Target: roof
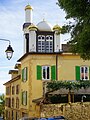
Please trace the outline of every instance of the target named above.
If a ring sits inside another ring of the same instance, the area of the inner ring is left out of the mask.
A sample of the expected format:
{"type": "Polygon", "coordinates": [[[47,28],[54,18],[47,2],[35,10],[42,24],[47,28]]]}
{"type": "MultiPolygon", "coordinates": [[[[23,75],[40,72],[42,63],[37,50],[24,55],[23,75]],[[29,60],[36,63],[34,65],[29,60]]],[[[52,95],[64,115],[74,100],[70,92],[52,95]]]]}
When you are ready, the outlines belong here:
{"type": "Polygon", "coordinates": [[[63,52],[71,52],[71,48],[70,44],[62,44],[62,48],[63,52]]]}
{"type": "Polygon", "coordinates": [[[11,73],[17,74],[18,72],[18,70],[9,70],[9,74],[13,74],[11,73]]]}
{"type": "Polygon", "coordinates": [[[42,21],[37,24],[38,30],[43,31],[52,31],[52,27],[51,24],[44,20],[42,21]]]}
{"type": "Polygon", "coordinates": [[[26,28],[32,24],[33,23],[24,23],[23,25],[23,29],[26,28]]]}
{"type": "Polygon", "coordinates": [[[37,26],[33,24],[32,24],[30,25],[29,25],[27,29],[32,30],[37,30],[37,26]]]}
{"type": "Polygon", "coordinates": [[[30,9],[28,10],[32,10],[32,7],[29,5],[28,4],[25,8],[25,10],[30,9]]]}
{"type": "Polygon", "coordinates": [[[21,63],[16,63],[14,68],[17,69],[21,67],[21,63]]]}
{"type": "Polygon", "coordinates": [[[35,99],[34,99],[31,101],[39,105],[43,103],[44,104],[50,104],[52,102],[49,101],[47,97],[43,97],[35,99]]]}
{"type": "Polygon", "coordinates": [[[41,55],[53,55],[51,54],[55,55],[58,54],[62,54],[62,51],[57,52],[47,53],[43,53],[39,52],[41,53],[37,52],[30,52],[23,55],[17,62],[19,62],[29,55],[36,55],[34,54],[41,55]]]}
{"type": "Polygon", "coordinates": [[[3,84],[4,85],[6,85],[18,80],[21,78],[21,75],[18,75],[18,76],[10,80],[3,84]]]}
{"type": "Polygon", "coordinates": [[[61,28],[57,23],[53,28],[53,30],[61,30],[61,28]]]}

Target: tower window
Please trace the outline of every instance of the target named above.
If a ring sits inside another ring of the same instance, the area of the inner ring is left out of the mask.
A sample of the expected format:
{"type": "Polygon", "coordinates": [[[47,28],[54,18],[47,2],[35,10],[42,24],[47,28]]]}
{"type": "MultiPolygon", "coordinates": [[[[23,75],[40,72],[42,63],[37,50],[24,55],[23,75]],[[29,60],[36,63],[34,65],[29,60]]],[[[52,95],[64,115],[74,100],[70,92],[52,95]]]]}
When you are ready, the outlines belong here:
{"type": "Polygon", "coordinates": [[[26,52],[29,52],[29,34],[27,33],[25,34],[26,44],[26,52]]]}
{"type": "Polygon", "coordinates": [[[37,50],[39,52],[44,52],[48,53],[53,52],[53,36],[51,35],[45,35],[47,36],[43,35],[39,35],[38,37],[38,41],[37,50]]]}

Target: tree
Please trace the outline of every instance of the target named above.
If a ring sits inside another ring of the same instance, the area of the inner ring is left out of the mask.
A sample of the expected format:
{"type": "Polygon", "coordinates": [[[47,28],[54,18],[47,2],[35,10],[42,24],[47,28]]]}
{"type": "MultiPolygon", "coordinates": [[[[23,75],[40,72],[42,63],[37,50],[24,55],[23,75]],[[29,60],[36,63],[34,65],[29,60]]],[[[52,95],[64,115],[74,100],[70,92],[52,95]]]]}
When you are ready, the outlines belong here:
{"type": "Polygon", "coordinates": [[[79,53],[81,57],[81,58],[86,59],[90,59],[90,0],[58,0],[58,3],[57,3],[60,7],[62,9],[66,12],[66,19],[67,19],[70,21],[62,27],[62,31],[61,32],[62,34],[66,33],[70,33],[71,34],[71,38],[68,43],[69,44],[74,47],[72,47],[72,51],[75,53],[79,53]]]}
{"type": "Polygon", "coordinates": [[[2,114],[4,118],[4,114],[5,102],[5,98],[3,93],[1,96],[0,94],[0,117],[2,114]]]}

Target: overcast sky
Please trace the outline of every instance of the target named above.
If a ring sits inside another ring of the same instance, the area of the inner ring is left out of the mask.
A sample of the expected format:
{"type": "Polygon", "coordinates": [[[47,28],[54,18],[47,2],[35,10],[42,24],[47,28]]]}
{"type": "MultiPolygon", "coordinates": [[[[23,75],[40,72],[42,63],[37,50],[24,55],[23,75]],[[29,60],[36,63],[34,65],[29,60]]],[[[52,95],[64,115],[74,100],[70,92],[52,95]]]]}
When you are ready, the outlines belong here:
{"type": "MultiPolygon", "coordinates": [[[[66,22],[65,17],[65,13],[61,10],[60,9],[58,5],[56,5],[57,0],[0,0],[0,38],[2,38],[9,39],[11,42],[11,46],[13,47],[14,51],[13,57],[12,59],[8,61],[5,54],[5,51],[8,45],[8,42],[2,41],[0,41],[0,93],[4,93],[5,91],[5,87],[3,86],[3,82],[4,83],[11,79],[10,77],[12,77],[8,74],[9,70],[15,69],[14,68],[15,64],[16,64],[18,59],[23,55],[23,33],[22,26],[25,21],[25,12],[24,10],[26,5],[29,4],[33,7],[33,23],[36,25],[45,18],[45,20],[47,20],[53,27],[55,24],[59,24],[61,26],[66,22]]],[[[66,37],[67,39],[67,36],[65,37],[61,36],[61,42],[63,42],[66,37]]]]}

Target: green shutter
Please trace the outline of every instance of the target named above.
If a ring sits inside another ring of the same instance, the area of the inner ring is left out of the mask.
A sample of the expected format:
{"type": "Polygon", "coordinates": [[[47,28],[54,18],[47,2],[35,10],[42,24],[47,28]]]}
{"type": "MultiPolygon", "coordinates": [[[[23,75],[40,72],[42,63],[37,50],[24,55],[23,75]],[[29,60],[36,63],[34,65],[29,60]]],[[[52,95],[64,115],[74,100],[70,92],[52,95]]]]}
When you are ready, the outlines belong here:
{"type": "Polygon", "coordinates": [[[76,66],[75,69],[76,75],[76,79],[77,81],[80,80],[80,66],[76,66]]]}
{"type": "Polygon", "coordinates": [[[24,69],[22,69],[22,81],[24,81],[24,69]]]}
{"type": "Polygon", "coordinates": [[[56,66],[54,65],[55,66],[51,66],[51,80],[56,80],[56,66]]]}
{"type": "Polygon", "coordinates": [[[37,80],[41,80],[42,78],[42,71],[41,66],[37,65],[37,80]]]}

